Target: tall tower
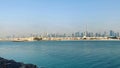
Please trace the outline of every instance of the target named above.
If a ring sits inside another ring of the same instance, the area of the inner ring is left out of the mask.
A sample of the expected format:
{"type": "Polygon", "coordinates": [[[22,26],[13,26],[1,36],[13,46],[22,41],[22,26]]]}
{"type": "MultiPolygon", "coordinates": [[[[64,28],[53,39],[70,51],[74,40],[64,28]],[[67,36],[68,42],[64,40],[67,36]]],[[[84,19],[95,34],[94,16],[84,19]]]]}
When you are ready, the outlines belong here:
{"type": "Polygon", "coordinates": [[[87,25],[86,25],[84,34],[83,38],[86,38],[87,36],[87,25]]]}

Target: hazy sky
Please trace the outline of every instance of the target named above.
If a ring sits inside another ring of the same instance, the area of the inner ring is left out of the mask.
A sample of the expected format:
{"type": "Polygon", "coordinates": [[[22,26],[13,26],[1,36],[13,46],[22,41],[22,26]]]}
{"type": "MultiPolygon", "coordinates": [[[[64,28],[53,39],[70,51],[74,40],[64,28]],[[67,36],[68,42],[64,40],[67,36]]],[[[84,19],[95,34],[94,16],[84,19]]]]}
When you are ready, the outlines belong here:
{"type": "Polygon", "coordinates": [[[1,36],[3,33],[4,35],[11,34],[17,34],[36,33],[47,32],[54,33],[58,33],[67,32],[65,33],[80,31],[84,31],[85,29],[86,23],[89,31],[93,31],[94,32],[111,30],[119,31],[120,33],[120,0],[0,0],[0,32],[1,36]]]}

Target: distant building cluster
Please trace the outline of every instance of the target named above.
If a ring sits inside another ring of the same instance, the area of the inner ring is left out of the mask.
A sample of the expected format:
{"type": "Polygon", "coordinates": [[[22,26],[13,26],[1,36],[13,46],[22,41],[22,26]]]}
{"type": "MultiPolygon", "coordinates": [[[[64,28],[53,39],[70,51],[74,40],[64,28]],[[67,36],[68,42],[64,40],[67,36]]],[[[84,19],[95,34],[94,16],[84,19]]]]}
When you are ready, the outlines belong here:
{"type": "MultiPolygon", "coordinates": [[[[119,37],[119,32],[115,32],[112,30],[108,31],[110,32],[97,33],[90,32],[86,32],[86,37],[119,37]]],[[[85,34],[85,32],[80,32],[82,33],[79,32],[75,32],[77,33],[73,33],[72,36],[73,37],[83,37],[85,34]]]]}
{"type": "Polygon", "coordinates": [[[38,36],[41,37],[85,37],[83,36],[90,37],[119,37],[119,35],[120,37],[119,32],[115,32],[112,30],[108,31],[110,32],[106,32],[106,31],[102,33],[98,32],[100,33],[88,32],[89,31],[83,32],[77,32],[69,34],[64,33],[64,34],[55,33],[53,34],[46,33],[39,35],[32,35],[38,37],[38,36]]]}
{"type": "Polygon", "coordinates": [[[33,41],[38,40],[36,41],[45,40],[120,40],[120,37],[119,32],[116,32],[112,30],[108,31],[110,32],[96,33],[86,31],[84,32],[78,32],[67,34],[69,33],[62,33],[64,34],[56,33],[49,33],[51,34],[47,33],[35,34],[25,35],[27,36],[23,35],[25,36],[14,36],[16,35],[10,36],[4,39],[0,39],[1,40],[16,41],[33,41]]]}

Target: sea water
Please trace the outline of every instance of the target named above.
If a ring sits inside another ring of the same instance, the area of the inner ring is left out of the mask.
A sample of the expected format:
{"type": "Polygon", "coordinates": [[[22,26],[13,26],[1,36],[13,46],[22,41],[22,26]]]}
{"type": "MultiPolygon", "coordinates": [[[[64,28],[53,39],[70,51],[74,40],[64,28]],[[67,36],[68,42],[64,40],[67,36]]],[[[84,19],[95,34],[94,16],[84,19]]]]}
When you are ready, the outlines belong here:
{"type": "Polygon", "coordinates": [[[40,67],[49,68],[120,68],[120,41],[37,41],[39,42],[35,41],[37,42],[0,42],[0,56],[7,59],[13,59],[18,62],[30,63],[35,64],[40,68],[40,67]]]}

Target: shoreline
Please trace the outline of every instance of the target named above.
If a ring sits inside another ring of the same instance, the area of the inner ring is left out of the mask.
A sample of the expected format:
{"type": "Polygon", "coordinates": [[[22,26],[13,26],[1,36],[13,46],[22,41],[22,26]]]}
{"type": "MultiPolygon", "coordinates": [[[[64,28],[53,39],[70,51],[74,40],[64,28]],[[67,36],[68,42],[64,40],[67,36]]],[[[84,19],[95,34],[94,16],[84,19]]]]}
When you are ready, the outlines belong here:
{"type": "Polygon", "coordinates": [[[120,37],[26,37],[24,38],[12,38],[8,39],[4,38],[6,39],[1,39],[0,41],[5,41],[18,42],[27,42],[40,41],[120,41],[120,37]]]}
{"type": "Polygon", "coordinates": [[[46,41],[55,42],[53,41],[60,42],[65,42],[74,41],[72,42],[77,41],[82,41],[80,42],[85,41],[120,41],[120,40],[115,40],[117,39],[113,40],[46,40],[34,41],[11,41],[9,40],[5,41],[7,40],[2,41],[4,40],[0,41],[1,42],[48,42],[46,41]]]}
{"type": "Polygon", "coordinates": [[[91,41],[92,40],[96,41],[97,40],[102,40],[102,41],[106,40],[104,41],[108,40],[106,41],[113,40],[120,40],[120,37],[27,37],[23,38],[12,38],[6,39],[8,38],[0,39],[0,41],[7,41],[20,42],[25,42],[38,41],[77,41],[90,40],[91,41]]]}

